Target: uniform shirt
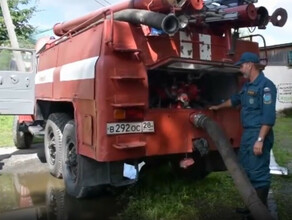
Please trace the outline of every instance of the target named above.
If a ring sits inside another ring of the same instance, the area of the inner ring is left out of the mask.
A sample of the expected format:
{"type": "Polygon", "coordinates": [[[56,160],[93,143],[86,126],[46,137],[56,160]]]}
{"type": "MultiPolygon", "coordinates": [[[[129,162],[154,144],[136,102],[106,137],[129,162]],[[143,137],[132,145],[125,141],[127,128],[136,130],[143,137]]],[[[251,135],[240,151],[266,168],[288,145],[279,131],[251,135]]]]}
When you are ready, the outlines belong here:
{"type": "Polygon", "coordinates": [[[261,72],[256,79],[252,82],[246,82],[243,86],[242,90],[237,94],[233,95],[231,98],[231,102],[233,106],[237,106],[237,105],[241,104],[241,121],[244,129],[253,128],[259,128],[263,125],[273,126],[275,122],[276,116],[275,106],[276,100],[276,88],[274,84],[269,79],[265,77],[263,73],[261,72]]]}

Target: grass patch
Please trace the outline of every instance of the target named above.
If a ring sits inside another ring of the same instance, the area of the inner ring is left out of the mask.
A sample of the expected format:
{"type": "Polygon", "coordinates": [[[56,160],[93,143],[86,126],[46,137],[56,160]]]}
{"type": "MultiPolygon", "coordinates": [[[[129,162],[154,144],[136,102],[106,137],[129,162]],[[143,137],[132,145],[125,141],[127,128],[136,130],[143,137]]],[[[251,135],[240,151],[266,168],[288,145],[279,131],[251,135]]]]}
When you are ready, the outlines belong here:
{"type": "Polygon", "coordinates": [[[292,174],[291,176],[292,168],[292,147],[291,149],[292,143],[292,131],[291,127],[292,123],[292,111],[286,112],[285,117],[281,117],[277,118],[276,124],[274,128],[275,136],[275,142],[273,150],[277,163],[281,166],[287,167],[290,172],[288,176],[280,176],[274,175],[272,178],[272,187],[277,205],[279,219],[286,220],[290,220],[292,215],[291,202],[292,204],[292,174]]]}
{"type": "Polygon", "coordinates": [[[3,146],[13,146],[13,139],[12,132],[13,120],[14,116],[0,116],[0,147],[3,146]]]}
{"type": "Polygon", "coordinates": [[[292,175],[290,174],[287,176],[273,176],[272,179],[272,183],[273,195],[277,205],[278,215],[279,219],[284,220],[291,220],[292,212],[291,206],[292,198],[292,175]]]}
{"type": "Polygon", "coordinates": [[[292,128],[291,130],[292,124],[292,117],[278,117],[274,129],[275,142],[274,144],[273,151],[280,166],[281,165],[286,165],[292,157],[292,147],[291,149],[292,143],[292,128]]]}
{"type": "Polygon", "coordinates": [[[132,187],[123,194],[122,201],[128,202],[128,206],[123,212],[118,215],[117,220],[129,219],[154,220],[175,220],[214,219],[220,216],[223,219],[240,219],[238,215],[234,212],[234,208],[244,205],[243,203],[237,190],[236,190],[231,177],[227,172],[220,172],[211,174],[202,180],[195,181],[177,178],[171,171],[164,167],[161,169],[151,170],[138,184],[132,187]]]}

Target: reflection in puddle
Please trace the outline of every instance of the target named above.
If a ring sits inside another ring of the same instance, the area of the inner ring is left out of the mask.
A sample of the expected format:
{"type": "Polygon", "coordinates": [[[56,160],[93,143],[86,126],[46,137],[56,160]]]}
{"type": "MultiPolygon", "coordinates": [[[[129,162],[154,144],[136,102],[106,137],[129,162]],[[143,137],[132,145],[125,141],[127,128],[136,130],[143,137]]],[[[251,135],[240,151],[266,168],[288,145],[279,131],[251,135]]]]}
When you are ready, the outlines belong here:
{"type": "Polygon", "coordinates": [[[20,174],[0,175],[0,220],[15,220],[19,219],[24,220],[28,219],[31,220],[37,219],[35,220],[69,219],[100,219],[105,220],[115,216],[119,210],[116,199],[112,196],[106,195],[97,198],[77,200],[65,194],[63,180],[58,180],[46,173],[28,173],[24,174],[20,174]]]}

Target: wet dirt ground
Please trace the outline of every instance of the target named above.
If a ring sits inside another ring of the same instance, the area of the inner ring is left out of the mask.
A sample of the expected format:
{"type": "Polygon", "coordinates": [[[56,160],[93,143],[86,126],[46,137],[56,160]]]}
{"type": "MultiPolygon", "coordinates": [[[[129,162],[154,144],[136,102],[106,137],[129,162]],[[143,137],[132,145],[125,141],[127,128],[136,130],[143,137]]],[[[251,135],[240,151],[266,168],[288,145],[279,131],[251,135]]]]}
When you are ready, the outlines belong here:
{"type": "Polygon", "coordinates": [[[31,149],[25,150],[18,150],[14,147],[8,148],[0,148],[0,220],[32,220],[73,219],[101,219],[103,220],[110,219],[118,213],[119,209],[115,196],[107,194],[97,198],[83,200],[79,200],[72,198],[65,194],[63,180],[57,179],[50,175],[46,163],[42,144],[34,144],[31,149]]]}

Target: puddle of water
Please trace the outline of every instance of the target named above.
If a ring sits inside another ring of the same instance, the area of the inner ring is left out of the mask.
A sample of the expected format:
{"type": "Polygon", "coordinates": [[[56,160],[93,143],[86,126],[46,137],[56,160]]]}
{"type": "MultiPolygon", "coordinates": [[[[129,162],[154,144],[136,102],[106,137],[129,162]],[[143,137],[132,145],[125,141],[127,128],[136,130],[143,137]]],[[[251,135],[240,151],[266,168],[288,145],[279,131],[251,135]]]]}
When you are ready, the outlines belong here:
{"type": "Polygon", "coordinates": [[[23,174],[10,174],[0,175],[0,220],[27,220],[25,219],[33,220],[51,220],[55,219],[59,220],[84,219],[100,219],[104,220],[111,219],[122,209],[116,204],[118,203],[115,197],[111,195],[105,195],[97,198],[77,200],[65,194],[63,181],[55,178],[46,173],[27,173],[23,174]]]}

